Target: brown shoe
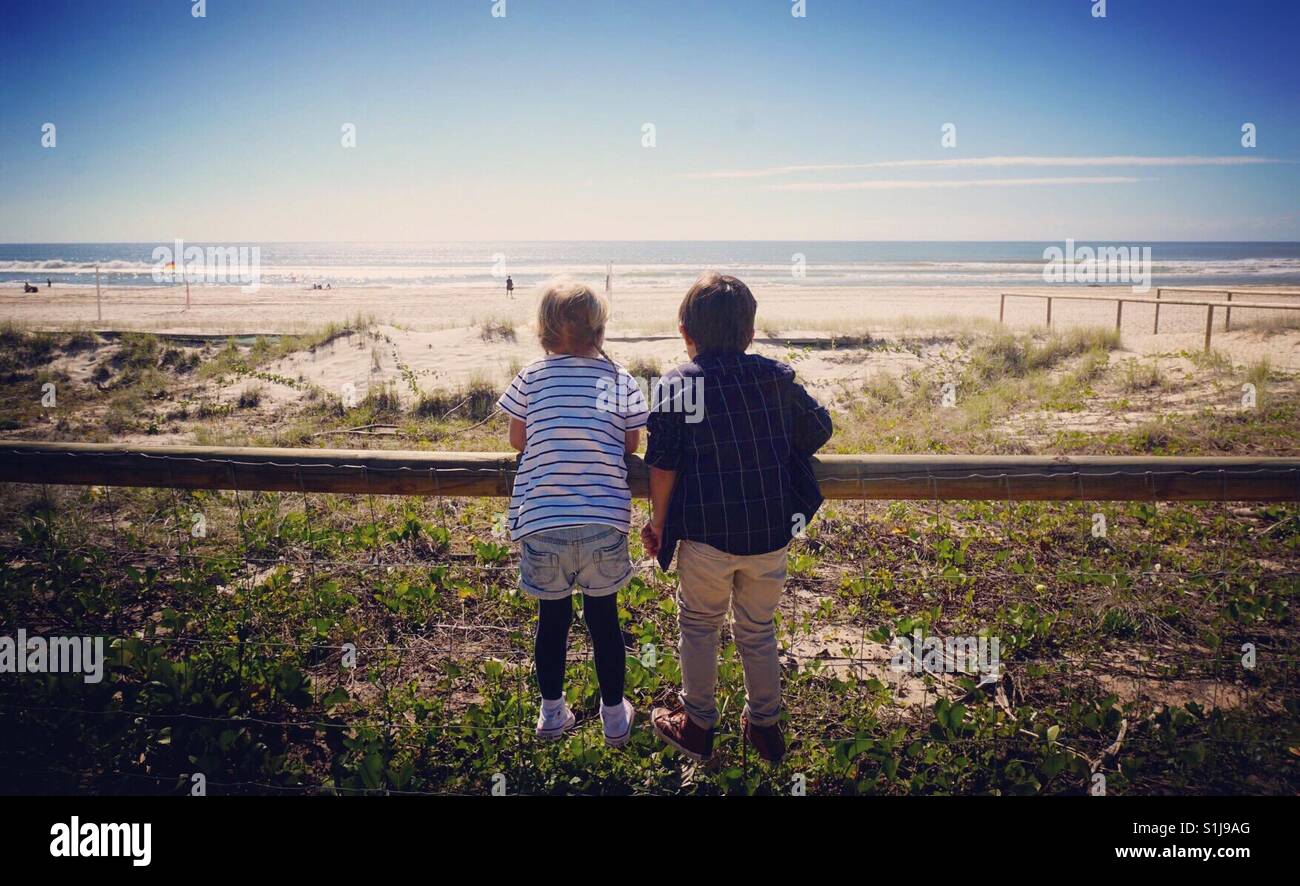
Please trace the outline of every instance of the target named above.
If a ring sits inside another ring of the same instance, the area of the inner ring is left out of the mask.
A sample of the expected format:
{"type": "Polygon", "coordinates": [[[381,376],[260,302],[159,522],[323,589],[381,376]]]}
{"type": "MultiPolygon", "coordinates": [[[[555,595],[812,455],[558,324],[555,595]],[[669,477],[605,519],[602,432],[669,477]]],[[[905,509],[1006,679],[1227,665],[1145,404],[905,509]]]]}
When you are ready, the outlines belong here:
{"type": "Polygon", "coordinates": [[[664,741],[697,762],[704,762],[710,757],[714,738],[714,729],[702,729],[689,717],[683,706],[679,705],[671,709],[659,707],[653,709],[651,720],[655,733],[664,741]]]}
{"type": "Polygon", "coordinates": [[[758,726],[751,723],[747,712],[742,712],[742,727],[744,738],[752,744],[762,759],[772,764],[780,763],[785,753],[786,748],[780,725],[776,723],[765,726],[758,726]]]}

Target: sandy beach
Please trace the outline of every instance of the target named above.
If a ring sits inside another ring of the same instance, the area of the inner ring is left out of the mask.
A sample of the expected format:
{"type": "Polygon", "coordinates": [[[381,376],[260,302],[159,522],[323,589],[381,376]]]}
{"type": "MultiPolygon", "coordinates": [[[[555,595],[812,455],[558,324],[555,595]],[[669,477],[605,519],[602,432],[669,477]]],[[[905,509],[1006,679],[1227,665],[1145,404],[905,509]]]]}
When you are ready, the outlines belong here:
{"type": "MultiPolygon", "coordinates": [[[[363,314],[382,324],[423,331],[478,325],[487,321],[506,321],[521,329],[533,323],[537,291],[521,288],[509,299],[501,287],[466,286],[458,289],[372,286],[339,287],[328,290],[265,286],[251,293],[237,286],[192,285],[188,310],[184,286],[102,289],[102,322],[98,318],[94,286],[57,286],[29,296],[12,286],[0,290],[0,319],[26,325],[183,333],[229,334],[286,333],[305,331],[331,321],[342,322],[363,314]]],[[[965,318],[997,319],[998,287],[929,287],[857,288],[786,285],[754,289],[759,302],[758,324],[761,329],[844,335],[965,318]]],[[[610,337],[676,332],[675,314],[684,290],[681,286],[645,285],[614,289],[610,337]]],[[[1012,302],[1008,320],[1028,324],[1042,318],[1042,302],[1012,302]]],[[[1079,305],[1079,322],[1096,322],[1114,309],[1103,309],[1090,321],[1086,305],[1079,305]]],[[[1060,318],[1069,322],[1068,309],[1060,318]]]]}
{"type": "MultiPolygon", "coordinates": [[[[507,321],[522,329],[534,321],[537,290],[521,287],[509,299],[502,288],[468,285],[458,288],[355,286],[325,290],[267,285],[250,292],[236,285],[192,285],[187,308],[185,286],[124,288],[104,287],[98,314],[94,286],[57,285],[26,296],[16,285],[0,288],[0,320],[38,328],[82,328],[204,334],[274,334],[300,332],[365,315],[380,323],[421,331],[478,325],[488,321],[507,321]]],[[[998,320],[999,292],[1043,293],[1046,288],[965,286],[828,287],[791,285],[754,286],[759,305],[757,327],[790,336],[800,331],[812,335],[858,335],[875,331],[945,325],[963,321],[998,320]]],[[[643,284],[633,287],[616,287],[612,296],[611,338],[674,332],[676,310],[685,289],[676,285],[643,284]]],[[[1114,325],[1115,309],[1113,302],[1057,301],[1053,309],[1054,326],[1114,325]]],[[[1204,332],[1204,309],[1167,304],[1161,311],[1161,334],[1204,332]]],[[[1010,326],[1043,325],[1046,306],[1041,298],[1007,298],[1005,319],[1010,326]]],[[[1126,304],[1121,330],[1139,336],[1152,330],[1152,307],[1126,304]]],[[[1243,326],[1265,317],[1282,318],[1288,313],[1237,309],[1233,322],[1243,326]]],[[[1252,302],[1289,301],[1275,296],[1250,296],[1252,302]]],[[[1205,299],[1223,298],[1202,293],[1166,297],[1205,299]]],[[[1089,294],[1085,287],[1060,288],[1061,293],[1089,294]]],[[[1119,286],[1101,294],[1131,294],[1119,286]]],[[[1154,290],[1132,297],[1154,299],[1154,290]]]]}
{"type": "MultiPolygon", "coordinates": [[[[342,286],[325,289],[268,285],[249,292],[236,285],[191,285],[187,308],[185,287],[103,287],[98,317],[94,286],[59,285],[28,295],[13,287],[0,288],[0,322],[34,330],[94,330],[111,339],[116,332],[138,331],[178,336],[176,344],[207,360],[232,337],[244,349],[257,337],[313,333],[332,323],[363,331],[333,338],[318,347],[301,347],[261,365],[255,379],[237,374],[189,383],[195,396],[215,403],[235,403],[253,386],[267,415],[296,409],[322,393],[348,399],[383,390],[409,408],[431,391],[502,390],[519,368],[543,355],[534,329],[538,287],[520,287],[510,298],[501,287],[470,283],[460,286],[342,286]]],[[[1045,288],[797,285],[768,283],[754,288],[758,304],[754,351],[794,365],[802,382],[823,402],[850,409],[878,374],[901,379],[913,370],[929,371],[961,360],[969,342],[963,332],[980,338],[999,331],[1047,333],[1045,288]],[[1008,293],[999,325],[1002,292],[1008,293]]],[[[682,287],[657,280],[615,288],[605,348],[612,358],[648,380],[688,359],[675,323],[682,287]]],[[[1119,345],[1108,352],[1111,366],[1142,361],[1161,371],[1192,377],[1203,360],[1206,308],[1162,303],[1157,334],[1153,304],[1124,304],[1119,345]]],[[[1296,312],[1237,308],[1226,331],[1222,309],[1215,310],[1212,345],[1216,364],[1241,373],[1262,365],[1284,376],[1300,372],[1300,331],[1296,312]]],[[[1054,300],[1051,329],[1115,328],[1114,301],[1054,300]]],[[[77,382],[92,385],[104,356],[91,348],[61,355],[53,365],[77,382]]],[[[1053,294],[1115,296],[1129,289],[1061,288],[1053,294]]],[[[1242,292],[1236,302],[1300,302],[1300,297],[1249,295],[1242,292]]],[[[1221,294],[1165,293],[1172,299],[1222,300],[1221,294]]],[[[1192,395],[1164,395],[1171,407],[1192,395]]],[[[1151,299],[1155,291],[1132,296],[1151,299]]]]}
{"type": "MultiPolygon", "coordinates": [[[[248,293],[235,286],[195,286],[186,310],[184,287],[102,290],[102,322],[97,322],[94,287],[57,287],[26,296],[10,288],[0,292],[0,320],[31,327],[146,331],[210,336],[297,333],[367,315],[376,324],[369,335],[344,338],[314,351],[299,351],[267,367],[269,374],[337,392],[350,386],[360,394],[387,385],[405,400],[414,390],[455,389],[476,381],[502,387],[519,367],[542,354],[533,331],[536,291],[519,289],[511,299],[501,290],[470,286],[457,290],[410,287],[344,287],[327,290],[267,287],[248,293]],[[485,323],[513,327],[514,336],[484,336],[485,323]]],[[[818,396],[840,402],[875,372],[900,375],[936,355],[917,351],[916,342],[964,328],[992,330],[998,321],[1000,288],[968,287],[831,288],[790,286],[759,288],[756,351],[795,363],[801,377],[818,396]],[[806,348],[799,340],[868,335],[892,345],[869,350],[806,348]]],[[[649,285],[615,291],[606,349],[618,362],[667,369],[687,358],[674,321],[681,294],[677,287],[649,285]]],[[[1203,348],[1204,308],[1163,305],[1159,334],[1153,334],[1153,307],[1127,304],[1122,317],[1122,347],[1111,356],[1116,361],[1139,355],[1179,361],[1203,348]]],[[[1233,316],[1234,330],[1224,333],[1222,317],[1216,316],[1213,346],[1244,367],[1265,358],[1277,370],[1300,370],[1300,330],[1269,327],[1260,320],[1286,317],[1289,313],[1242,309],[1233,316]]],[[[1055,301],[1052,327],[1114,326],[1113,302],[1055,301]]],[[[1007,298],[1004,325],[1013,330],[1043,329],[1046,307],[1043,298],[1007,298]]],[[[263,390],[271,404],[298,401],[302,390],[269,380],[263,390]]],[[[242,381],[216,394],[221,399],[237,398],[242,381]]],[[[92,371],[89,365],[66,367],[75,375],[92,371]]]]}

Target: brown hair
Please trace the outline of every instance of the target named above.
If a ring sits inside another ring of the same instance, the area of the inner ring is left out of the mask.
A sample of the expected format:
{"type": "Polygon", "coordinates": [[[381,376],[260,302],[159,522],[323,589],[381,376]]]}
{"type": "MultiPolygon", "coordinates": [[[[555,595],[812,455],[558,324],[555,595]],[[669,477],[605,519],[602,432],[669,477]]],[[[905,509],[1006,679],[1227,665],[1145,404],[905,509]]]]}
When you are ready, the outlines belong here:
{"type": "Polygon", "coordinates": [[[538,331],[541,344],[548,353],[587,355],[593,350],[601,353],[609,311],[608,302],[586,285],[573,280],[557,279],[545,285],[538,307],[538,331]]]}
{"type": "Polygon", "coordinates": [[[737,278],[710,271],[701,275],[687,292],[679,308],[679,322],[699,352],[713,351],[744,352],[752,341],[757,304],[748,287],[737,278]]]}

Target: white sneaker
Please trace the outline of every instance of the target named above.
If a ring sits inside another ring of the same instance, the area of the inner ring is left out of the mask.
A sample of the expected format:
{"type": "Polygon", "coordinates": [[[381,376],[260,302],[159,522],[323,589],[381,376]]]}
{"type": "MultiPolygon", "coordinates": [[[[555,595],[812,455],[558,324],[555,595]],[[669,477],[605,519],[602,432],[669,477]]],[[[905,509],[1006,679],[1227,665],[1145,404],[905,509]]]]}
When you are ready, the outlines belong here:
{"type": "Polygon", "coordinates": [[[536,735],[542,740],[558,740],[575,727],[576,723],[576,718],[566,702],[559,715],[552,718],[547,718],[544,713],[539,713],[536,729],[536,735]]]}
{"type": "Polygon", "coordinates": [[[614,727],[618,732],[611,735],[611,726],[606,717],[606,708],[602,703],[601,710],[601,717],[605,741],[610,747],[621,748],[630,740],[635,720],[635,709],[625,697],[622,702],[622,709],[624,713],[623,723],[615,723],[614,727]]]}

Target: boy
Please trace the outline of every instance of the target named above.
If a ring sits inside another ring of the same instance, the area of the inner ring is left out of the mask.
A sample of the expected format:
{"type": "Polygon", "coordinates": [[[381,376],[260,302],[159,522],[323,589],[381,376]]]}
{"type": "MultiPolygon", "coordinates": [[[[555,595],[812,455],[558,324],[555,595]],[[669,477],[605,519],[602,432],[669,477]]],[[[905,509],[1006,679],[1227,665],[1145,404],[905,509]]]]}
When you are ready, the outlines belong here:
{"type": "Polygon", "coordinates": [[[691,361],[670,372],[659,384],[649,420],[648,455],[652,521],[641,531],[646,550],[667,571],[678,543],[680,658],[683,686],[680,706],[655,709],[651,718],[656,733],[669,744],[700,762],[710,757],[717,718],[716,691],[719,629],[731,604],[734,640],[742,657],[747,703],[741,719],[744,736],[767,762],[778,763],[786,751],[780,727],[780,673],[774,619],[786,576],[786,549],[794,531],[810,522],[822,499],[808,459],[832,436],[831,416],[794,381],[794,371],[786,364],[746,352],[753,339],[756,302],[749,289],[735,277],[706,272],[689,290],[679,308],[679,328],[691,361]],[[681,408],[691,386],[703,403],[702,413],[681,408]]]}

